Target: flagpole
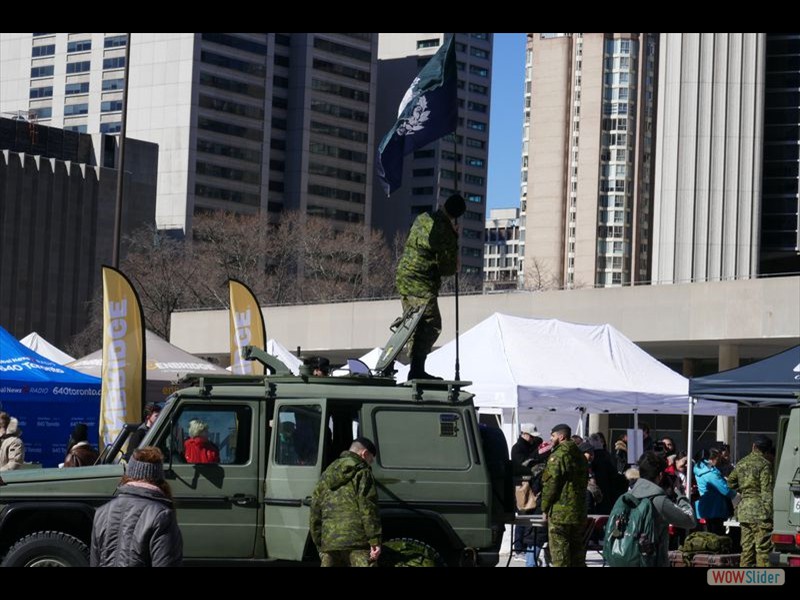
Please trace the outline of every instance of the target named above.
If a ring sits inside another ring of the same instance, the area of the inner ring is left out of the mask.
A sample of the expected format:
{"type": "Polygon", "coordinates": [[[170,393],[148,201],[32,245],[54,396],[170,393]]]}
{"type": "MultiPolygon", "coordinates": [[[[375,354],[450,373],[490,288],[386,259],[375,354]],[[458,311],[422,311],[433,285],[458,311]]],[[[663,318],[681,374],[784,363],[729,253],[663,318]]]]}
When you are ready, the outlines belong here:
{"type": "Polygon", "coordinates": [[[121,229],[124,175],[125,147],[128,104],[128,97],[130,62],[131,51],[130,47],[131,39],[131,33],[126,33],[124,77],[122,101],[121,126],[119,140],[119,156],[117,170],[117,180],[114,229],[113,233],[112,266],[118,270],[119,266],[121,229]]]}
{"type": "MultiPolygon", "coordinates": [[[[459,340],[459,282],[460,260],[459,234],[458,227],[458,219],[455,220],[457,242],[456,244],[457,250],[455,280],[455,377],[456,382],[460,380],[460,363],[459,340]]],[[[455,192],[459,193],[459,179],[457,145],[458,117],[458,109],[457,90],[456,93],[456,127],[453,133],[453,138],[454,156],[453,160],[454,164],[454,182],[455,192]]],[[[454,44],[456,35],[455,31],[452,35],[454,44]]]]}

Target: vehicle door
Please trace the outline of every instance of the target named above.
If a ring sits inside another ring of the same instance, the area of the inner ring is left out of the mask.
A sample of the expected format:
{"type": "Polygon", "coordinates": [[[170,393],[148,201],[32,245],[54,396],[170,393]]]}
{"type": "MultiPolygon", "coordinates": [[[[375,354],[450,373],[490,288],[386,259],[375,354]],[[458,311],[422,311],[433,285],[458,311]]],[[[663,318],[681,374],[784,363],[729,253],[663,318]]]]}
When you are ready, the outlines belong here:
{"type": "Polygon", "coordinates": [[[182,532],[184,547],[184,558],[248,558],[253,556],[258,532],[258,458],[255,451],[259,444],[257,422],[258,401],[229,402],[212,404],[199,399],[182,403],[168,421],[160,421],[153,443],[164,451],[166,476],[174,497],[178,521],[182,532]],[[204,457],[191,464],[187,460],[187,450],[190,457],[200,454],[204,457]],[[191,439],[193,434],[205,430],[204,439],[191,439]]]}
{"type": "Polygon", "coordinates": [[[323,418],[326,406],[326,399],[308,400],[285,400],[276,402],[272,424],[272,436],[267,470],[265,498],[265,532],[267,553],[270,558],[298,561],[302,559],[308,537],[311,495],[320,477],[323,464],[323,418]]]}

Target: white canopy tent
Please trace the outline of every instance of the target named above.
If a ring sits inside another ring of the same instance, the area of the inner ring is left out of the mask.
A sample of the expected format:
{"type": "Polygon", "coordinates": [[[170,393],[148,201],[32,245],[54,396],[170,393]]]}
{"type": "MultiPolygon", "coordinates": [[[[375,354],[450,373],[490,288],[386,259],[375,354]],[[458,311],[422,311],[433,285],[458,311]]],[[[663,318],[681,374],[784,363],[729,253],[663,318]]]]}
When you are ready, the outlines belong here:
{"type": "Polygon", "coordinates": [[[65,353],[42,337],[36,332],[32,332],[18,341],[22,344],[38,354],[45,357],[58,364],[65,365],[75,360],[73,357],[65,353]]]}
{"type": "MultiPolygon", "coordinates": [[[[502,414],[503,429],[511,443],[515,440],[519,422],[532,420],[546,438],[550,425],[563,421],[571,424],[578,410],[579,417],[587,413],[646,413],[689,414],[688,380],[654,359],[610,325],[582,325],[551,319],[528,319],[496,313],[460,336],[460,379],[474,382],[468,389],[475,394],[475,405],[484,413],[502,414]]],[[[455,340],[430,354],[425,365],[428,372],[446,379],[454,379],[455,340]]],[[[694,414],[736,416],[736,407],[727,403],[699,400],[694,414]]]]}

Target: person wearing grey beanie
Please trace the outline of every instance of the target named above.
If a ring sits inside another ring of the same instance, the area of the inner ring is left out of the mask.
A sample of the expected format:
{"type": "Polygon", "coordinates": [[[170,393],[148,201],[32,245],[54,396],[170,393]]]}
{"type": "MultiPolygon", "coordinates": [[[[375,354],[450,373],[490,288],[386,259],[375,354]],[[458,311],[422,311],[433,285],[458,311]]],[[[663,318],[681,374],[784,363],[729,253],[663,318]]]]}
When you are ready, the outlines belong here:
{"type": "Polygon", "coordinates": [[[183,553],[182,535],[177,523],[170,488],[164,477],[163,456],[161,450],[155,447],[143,447],[134,451],[114,498],[96,511],[93,524],[90,555],[90,566],[181,566],[183,553]]]}

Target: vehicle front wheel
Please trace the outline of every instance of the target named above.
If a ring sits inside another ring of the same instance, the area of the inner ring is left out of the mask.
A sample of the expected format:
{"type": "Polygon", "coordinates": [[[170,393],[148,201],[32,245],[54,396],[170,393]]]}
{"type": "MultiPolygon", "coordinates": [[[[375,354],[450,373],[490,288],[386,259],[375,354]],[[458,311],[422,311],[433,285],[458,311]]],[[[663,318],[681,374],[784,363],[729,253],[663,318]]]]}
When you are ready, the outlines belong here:
{"type": "Polygon", "coordinates": [[[22,538],[12,546],[0,565],[0,567],[85,567],[89,566],[88,556],[89,552],[85,543],[73,536],[65,533],[54,531],[40,531],[28,535],[22,538]]]}

